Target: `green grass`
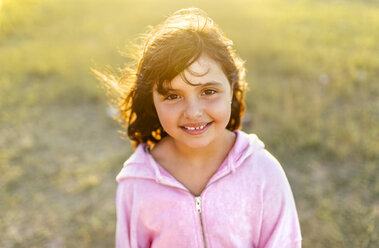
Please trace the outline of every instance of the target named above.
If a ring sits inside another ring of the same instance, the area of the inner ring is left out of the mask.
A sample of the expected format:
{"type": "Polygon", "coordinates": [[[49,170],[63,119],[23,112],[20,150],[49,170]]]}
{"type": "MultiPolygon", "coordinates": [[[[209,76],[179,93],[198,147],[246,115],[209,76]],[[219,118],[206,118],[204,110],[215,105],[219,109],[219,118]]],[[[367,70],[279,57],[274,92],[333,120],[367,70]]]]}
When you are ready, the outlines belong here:
{"type": "Polygon", "coordinates": [[[102,69],[109,65],[116,69],[127,60],[119,55],[129,40],[133,40],[150,25],[158,24],[167,15],[182,7],[196,6],[204,9],[223,29],[234,42],[238,52],[246,61],[249,85],[244,130],[257,133],[272,153],[281,161],[293,189],[301,223],[304,247],[378,247],[379,199],[379,111],[379,49],[379,4],[375,1],[245,1],[147,1],[143,4],[138,1],[62,0],[3,0],[0,11],[0,247],[114,247],[115,214],[114,210],[115,176],[132,150],[127,142],[120,139],[117,124],[106,115],[107,100],[97,81],[90,71],[90,67],[102,69]]]}

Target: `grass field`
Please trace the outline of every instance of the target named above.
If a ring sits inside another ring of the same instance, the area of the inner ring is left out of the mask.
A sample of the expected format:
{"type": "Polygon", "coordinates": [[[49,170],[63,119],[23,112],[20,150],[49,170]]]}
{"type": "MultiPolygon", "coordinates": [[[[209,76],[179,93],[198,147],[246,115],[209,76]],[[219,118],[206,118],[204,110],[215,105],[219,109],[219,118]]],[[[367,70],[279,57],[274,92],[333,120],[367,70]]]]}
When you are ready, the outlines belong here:
{"type": "Polygon", "coordinates": [[[217,22],[234,42],[238,52],[246,61],[249,86],[244,130],[256,133],[265,143],[267,148],[281,161],[292,187],[301,223],[304,247],[359,247],[370,248],[379,247],[379,32],[379,3],[375,1],[315,1],[236,0],[232,1],[188,1],[64,0],[0,0],[0,247],[114,247],[115,215],[114,211],[115,177],[124,161],[132,151],[128,142],[119,138],[119,125],[107,115],[107,99],[97,80],[90,72],[90,67],[101,69],[121,67],[126,60],[119,53],[149,25],[156,25],[166,16],[180,8],[194,6],[202,8],[217,22]]]}

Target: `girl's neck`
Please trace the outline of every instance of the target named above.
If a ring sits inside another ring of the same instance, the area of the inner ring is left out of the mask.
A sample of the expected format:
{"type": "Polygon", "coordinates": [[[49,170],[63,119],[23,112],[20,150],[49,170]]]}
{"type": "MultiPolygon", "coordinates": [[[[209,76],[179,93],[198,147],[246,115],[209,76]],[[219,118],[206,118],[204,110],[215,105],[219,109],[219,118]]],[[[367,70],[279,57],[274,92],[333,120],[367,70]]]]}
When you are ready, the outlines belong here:
{"type": "Polygon", "coordinates": [[[217,160],[223,161],[233,146],[236,138],[236,134],[226,129],[223,134],[221,134],[219,138],[205,147],[197,148],[190,147],[186,146],[181,143],[176,141],[170,137],[166,137],[165,139],[160,142],[161,143],[155,154],[158,158],[165,154],[166,159],[170,159],[173,163],[174,161],[178,164],[188,167],[198,168],[206,166],[209,162],[217,160]]]}

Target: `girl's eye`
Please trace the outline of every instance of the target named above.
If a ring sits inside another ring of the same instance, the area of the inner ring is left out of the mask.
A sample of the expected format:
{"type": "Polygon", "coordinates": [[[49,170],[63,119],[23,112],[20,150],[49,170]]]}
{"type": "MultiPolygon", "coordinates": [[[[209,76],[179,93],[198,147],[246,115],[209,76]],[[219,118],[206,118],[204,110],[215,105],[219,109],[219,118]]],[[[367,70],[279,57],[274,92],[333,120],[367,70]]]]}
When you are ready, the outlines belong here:
{"type": "Polygon", "coordinates": [[[205,95],[212,95],[216,93],[216,91],[212,89],[207,89],[203,91],[202,94],[205,95]]]}
{"type": "Polygon", "coordinates": [[[180,98],[179,95],[175,94],[170,94],[164,98],[166,99],[164,100],[175,100],[180,98]]]}

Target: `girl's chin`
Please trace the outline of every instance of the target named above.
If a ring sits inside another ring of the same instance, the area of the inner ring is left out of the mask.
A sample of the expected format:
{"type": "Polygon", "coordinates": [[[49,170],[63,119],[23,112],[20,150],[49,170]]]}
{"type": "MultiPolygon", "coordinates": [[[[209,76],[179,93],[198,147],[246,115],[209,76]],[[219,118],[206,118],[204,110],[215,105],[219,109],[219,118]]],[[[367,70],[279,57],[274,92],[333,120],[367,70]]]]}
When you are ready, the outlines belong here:
{"type": "Polygon", "coordinates": [[[203,135],[205,136],[189,137],[189,138],[187,137],[181,140],[180,143],[181,144],[189,148],[190,149],[203,149],[215,142],[218,136],[216,135],[203,135]]]}
{"type": "Polygon", "coordinates": [[[182,145],[183,145],[189,149],[196,150],[204,149],[209,146],[210,143],[208,142],[190,142],[186,143],[182,143],[182,145]]]}

